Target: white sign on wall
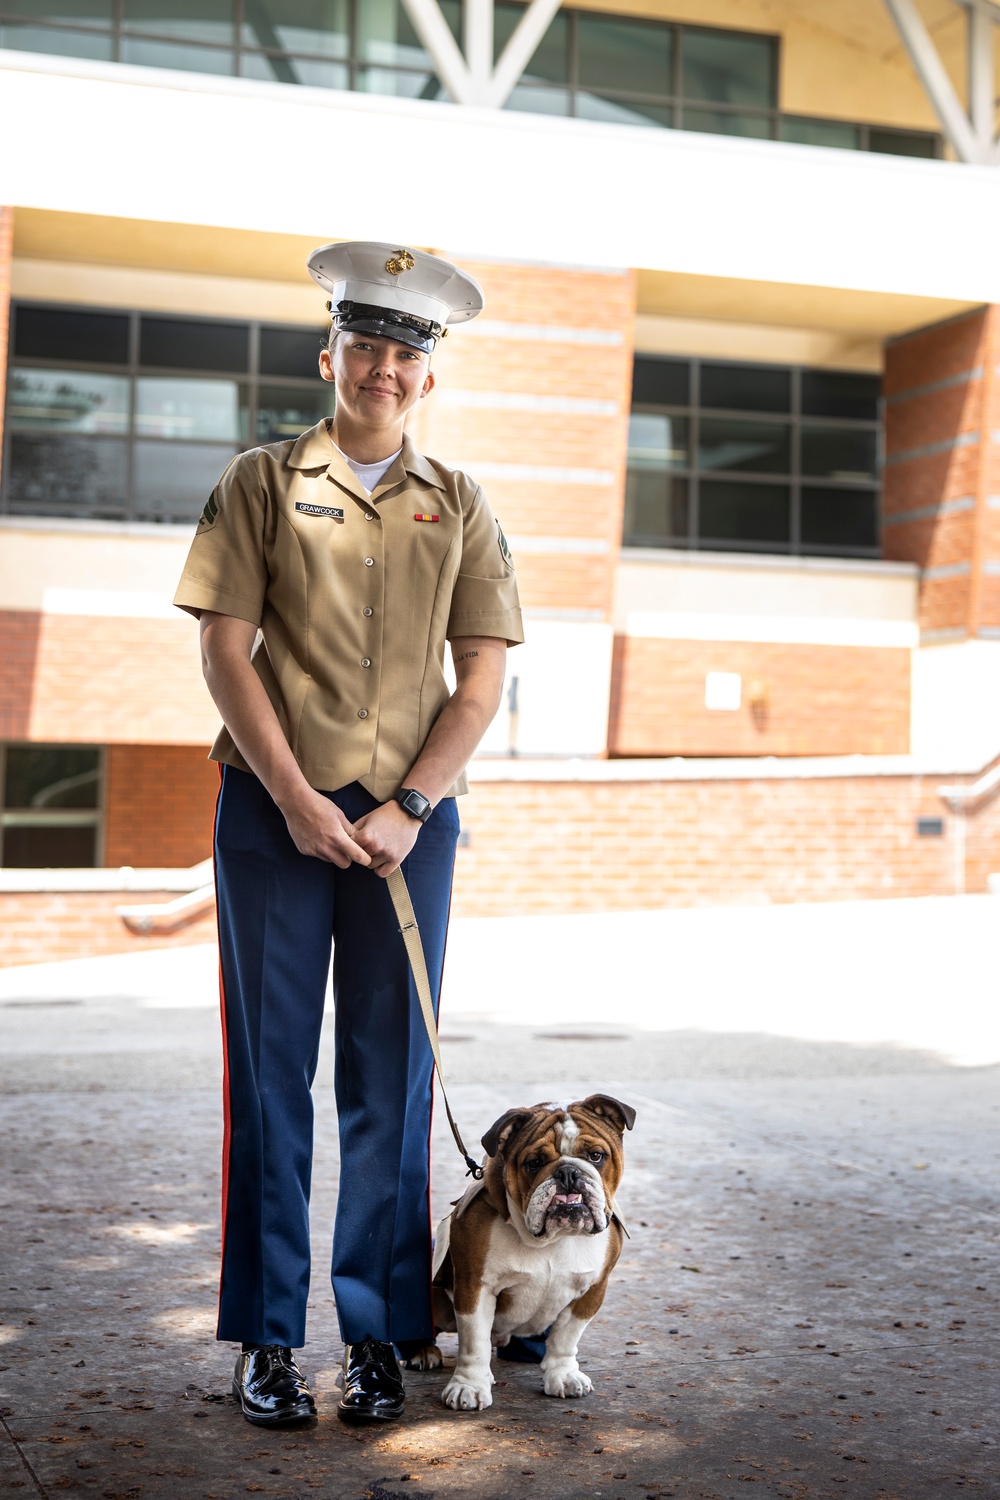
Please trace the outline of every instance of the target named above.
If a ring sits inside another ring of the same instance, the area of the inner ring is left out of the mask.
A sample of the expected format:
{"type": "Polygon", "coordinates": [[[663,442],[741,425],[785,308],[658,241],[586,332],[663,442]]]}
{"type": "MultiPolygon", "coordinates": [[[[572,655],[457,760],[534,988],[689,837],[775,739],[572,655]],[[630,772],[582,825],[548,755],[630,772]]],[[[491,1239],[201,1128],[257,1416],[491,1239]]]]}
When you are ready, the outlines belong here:
{"type": "Polygon", "coordinates": [[[708,672],[705,681],[705,709],[720,711],[735,711],[741,709],[742,683],[740,674],[724,672],[708,672]]]}

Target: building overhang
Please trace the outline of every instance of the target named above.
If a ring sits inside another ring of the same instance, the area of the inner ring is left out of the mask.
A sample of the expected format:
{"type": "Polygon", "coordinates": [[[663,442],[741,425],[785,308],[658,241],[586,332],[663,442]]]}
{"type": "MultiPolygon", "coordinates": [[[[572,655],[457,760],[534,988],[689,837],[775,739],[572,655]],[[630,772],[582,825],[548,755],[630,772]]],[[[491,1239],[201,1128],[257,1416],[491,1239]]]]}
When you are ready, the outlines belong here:
{"type": "Polygon", "coordinates": [[[19,146],[0,162],[0,202],[31,209],[322,240],[334,235],[397,239],[479,257],[590,266],[634,266],[658,276],[671,306],[699,307],[698,315],[786,323],[847,316],[853,328],[898,332],[978,303],[1000,301],[1000,176],[994,168],[572,120],[8,52],[0,52],[0,132],[19,146]],[[830,291],[849,295],[847,302],[829,301],[830,291]],[[104,143],[114,142],[113,168],[104,143]]]}

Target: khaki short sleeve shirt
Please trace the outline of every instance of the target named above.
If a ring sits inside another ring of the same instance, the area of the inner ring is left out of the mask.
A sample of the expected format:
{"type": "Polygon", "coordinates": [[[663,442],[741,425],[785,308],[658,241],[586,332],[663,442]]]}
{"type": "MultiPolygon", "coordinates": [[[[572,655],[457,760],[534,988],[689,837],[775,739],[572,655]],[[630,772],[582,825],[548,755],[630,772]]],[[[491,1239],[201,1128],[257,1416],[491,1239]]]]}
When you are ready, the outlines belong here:
{"type": "MultiPolygon", "coordinates": [[[[260,628],[252,660],[303,774],[314,788],[333,791],[357,779],[382,802],[399,790],[450,693],[444,675],[445,641],[463,635],[496,636],[513,645],[524,640],[516,582],[503,534],[479,487],[465,475],[425,458],[406,437],[400,455],[369,498],[321,423],[297,439],[252,450],[234,459],[204,509],[173,603],[197,617],[203,609],[241,618],[260,628]]],[[[211,751],[212,759],[248,770],[228,731],[223,728],[211,751]]],[[[467,790],[463,776],[450,794],[467,790]]]]}

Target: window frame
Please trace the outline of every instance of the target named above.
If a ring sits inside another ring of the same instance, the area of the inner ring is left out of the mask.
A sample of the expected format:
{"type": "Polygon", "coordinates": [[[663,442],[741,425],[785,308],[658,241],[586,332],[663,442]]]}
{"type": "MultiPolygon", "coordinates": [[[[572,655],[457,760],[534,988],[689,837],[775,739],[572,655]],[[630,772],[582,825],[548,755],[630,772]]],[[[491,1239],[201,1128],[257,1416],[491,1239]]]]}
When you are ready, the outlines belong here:
{"type": "Polygon", "coordinates": [[[663,471],[687,484],[688,501],[687,536],[643,540],[643,534],[625,532],[623,516],[622,546],[626,549],[764,553],[795,557],[835,557],[879,559],[883,556],[882,487],[884,463],[884,399],[880,394],[875,418],[818,417],[802,411],[802,375],[814,367],[777,365],[760,361],[653,354],[638,351],[633,358],[674,364],[685,363],[689,366],[688,404],[630,402],[629,413],[666,414],[688,422],[688,464],[663,471]],[[780,483],[789,487],[789,537],[787,545],[766,542],[717,540],[700,536],[700,485],[715,480],[762,486],[780,483]],[[701,468],[699,458],[702,418],[713,420],[753,421],[783,423],[790,428],[790,463],[788,472],[776,473],[701,468]],[[812,487],[875,495],[877,543],[866,548],[802,542],[802,493],[812,487]],[[704,365],[726,364],[752,370],[764,367],[789,371],[790,397],[788,412],[706,407],[701,404],[701,370],[704,365]],[[804,427],[876,432],[875,477],[869,482],[803,474],[801,464],[801,436],[804,427]]]}
{"type": "MultiPolygon", "coordinates": [[[[872,130],[932,143],[931,160],[944,157],[944,143],[941,134],[852,120],[829,120],[781,110],[780,89],[782,36],[778,33],[664,20],[657,17],[561,6],[558,14],[567,19],[567,84],[535,84],[518,79],[517,90],[566,89],[569,108],[564,118],[577,118],[577,95],[596,91],[580,87],[578,31],[580,18],[631,21],[670,28],[673,33],[673,78],[670,93],[662,95],[644,91],[606,90],[596,95],[612,102],[646,104],[668,109],[672,118],[669,127],[650,121],[648,128],[683,128],[684,105],[736,116],[750,115],[768,122],[767,138],[780,140],[783,118],[849,125],[858,131],[858,146],[838,148],[869,151],[872,130]],[[682,86],[682,36],[691,30],[741,38],[767,38],[772,44],[772,104],[768,106],[734,105],[684,97],[682,86]]],[[[242,69],[244,55],[294,64],[297,60],[343,67],[346,71],[348,91],[371,93],[361,82],[366,69],[428,80],[419,94],[393,96],[444,99],[447,93],[431,60],[427,67],[375,63],[361,55],[359,15],[364,0],[348,0],[348,50],[344,58],[325,53],[247,45],[244,40],[246,0],[232,0],[232,30],[230,43],[186,39],[175,34],[130,29],[124,20],[124,0],[113,0],[111,23],[78,23],[57,19],[33,18],[6,13],[0,0],[0,25],[22,25],[40,30],[110,38],[111,61],[120,63],[125,40],[188,47],[229,59],[230,69],[206,70],[206,76],[252,77],[242,69]]],[[[322,84],[305,85],[286,82],[287,87],[328,87],[322,84]]],[[[923,153],[901,152],[906,156],[923,157],[923,153]]],[[[516,0],[500,0],[501,4],[512,5],[516,0]]],[[[277,83],[282,80],[257,80],[277,83]]]]}
{"type": "MultiPolygon", "coordinates": [[[[261,387],[280,386],[314,395],[322,380],[317,367],[316,378],[270,374],[260,371],[261,332],[265,329],[294,330],[309,335],[308,326],[247,319],[180,314],[159,309],[110,307],[78,303],[44,302],[34,298],[11,300],[7,368],[7,406],[10,402],[10,375],[14,368],[106,374],[128,379],[127,428],[125,434],[92,435],[96,441],[118,442],[126,444],[126,469],[124,510],[109,524],[193,525],[196,517],[159,519],[155,514],[136,514],[135,479],[136,445],[141,442],[166,442],[182,447],[224,447],[229,445],[216,438],[161,438],[136,431],[138,381],[143,378],[231,381],[246,390],[246,439],[238,436],[232,442],[234,454],[258,446],[257,429],[261,387]],[[15,356],[17,314],[22,308],[41,308],[62,313],[83,312],[128,317],[128,360],[124,363],[15,356]],[[249,329],[246,372],[140,364],[140,330],[143,317],[213,325],[228,323],[249,329]]],[[[29,522],[35,516],[60,519],[59,509],[35,512],[9,509],[12,469],[10,451],[15,434],[8,416],[3,422],[3,442],[0,457],[0,516],[29,522]]],[[[324,328],[318,324],[315,329],[317,363],[321,349],[324,328]]],[[[65,519],[86,520],[85,515],[65,519]]]]}
{"type": "MultiPolygon", "coordinates": [[[[436,85],[433,97],[441,97],[445,92],[431,60],[427,69],[397,64],[378,64],[362,56],[360,50],[360,10],[365,0],[348,0],[348,53],[342,58],[300,50],[247,45],[243,40],[246,8],[244,0],[232,0],[231,38],[229,42],[204,40],[148,29],[132,29],[126,21],[124,0],[113,0],[111,21],[107,24],[96,22],[88,24],[29,17],[6,12],[0,0],[0,25],[20,25],[44,31],[73,32],[85,37],[109,37],[111,41],[111,62],[123,62],[123,43],[146,42],[183,48],[194,48],[217,57],[229,57],[230,69],[206,70],[206,76],[246,77],[242,70],[243,54],[264,58],[273,58],[292,63],[298,60],[346,66],[350,91],[369,92],[360,85],[360,74],[367,68],[422,77],[429,72],[436,85]]],[[[134,66],[159,66],[155,64],[127,64],[134,66]]]]}
{"type": "Polygon", "coordinates": [[[95,831],[93,868],[103,868],[105,864],[108,755],[106,746],[102,745],[48,741],[0,741],[0,825],[0,869],[32,869],[48,867],[6,865],[4,854],[5,832],[8,827],[93,827],[95,831]],[[6,785],[7,755],[10,750],[23,748],[67,750],[84,750],[96,752],[98,760],[97,791],[96,806],[92,809],[51,809],[47,815],[41,810],[9,809],[6,804],[6,785]]]}

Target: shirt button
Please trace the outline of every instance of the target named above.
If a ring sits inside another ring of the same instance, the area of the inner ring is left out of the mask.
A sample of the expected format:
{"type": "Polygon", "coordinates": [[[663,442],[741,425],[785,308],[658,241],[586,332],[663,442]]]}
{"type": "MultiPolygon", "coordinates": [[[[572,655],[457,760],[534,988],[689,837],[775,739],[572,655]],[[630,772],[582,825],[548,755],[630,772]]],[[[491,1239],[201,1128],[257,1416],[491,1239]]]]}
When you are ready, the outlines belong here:
{"type": "Polygon", "coordinates": [[[366,557],[364,560],[365,565],[369,567],[374,566],[374,559],[370,557],[366,557]]]}
{"type": "Polygon", "coordinates": [[[364,607],[363,612],[364,617],[368,618],[372,617],[373,613],[373,609],[370,607],[364,607]]]}
{"type": "Polygon", "coordinates": [[[358,710],[358,717],[361,719],[365,719],[369,716],[369,711],[365,708],[363,708],[358,710]]]}
{"type": "Polygon", "coordinates": [[[370,521],[374,519],[374,513],[370,511],[365,513],[364,519],[367,521],[370,521]]]}
{"type": "Polygon", "coordinates": [[[361,659],[361,664],[363,668],[369,668],[371,665],[371,660],[368,658],[361,659]]]}

